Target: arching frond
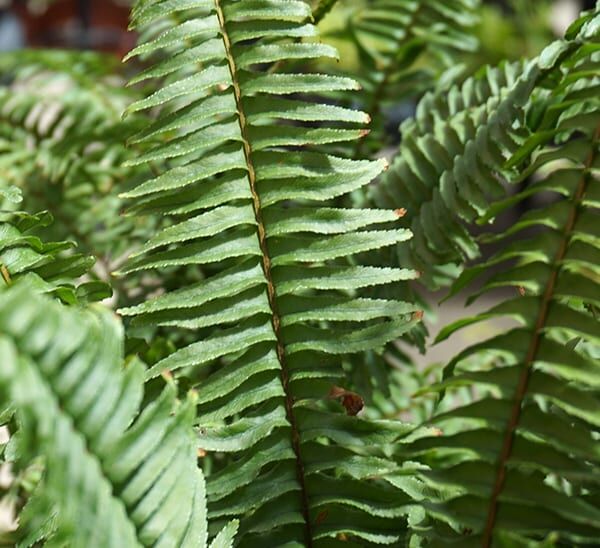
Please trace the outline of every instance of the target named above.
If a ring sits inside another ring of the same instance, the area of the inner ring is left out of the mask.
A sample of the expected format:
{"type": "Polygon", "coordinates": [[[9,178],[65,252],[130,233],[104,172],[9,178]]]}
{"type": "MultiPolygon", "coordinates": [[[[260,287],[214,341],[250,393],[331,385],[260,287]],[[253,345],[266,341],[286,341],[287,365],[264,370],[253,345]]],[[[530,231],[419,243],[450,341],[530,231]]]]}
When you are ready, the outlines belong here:
{"type": "Polygon", "coordinates": [[[361,267],[347,260],[354,255],[409,239],[409,230],[377,229],[379,223],[393,223],[398,215],[392,210],[332,208],[329,201],[366,185],[386,167],[384,161],[352,161],[319,152],[320,144],[354,141],[363,134],[364,113],[306,100],[303,96],[357,88],[354,80],[320,74],[272,74],[262,69],[278,60],[334,56],[336,51],[317,42],[289,43],[295,38],[315,35],[308,4],[300,1],[206,0],[179,4],[141,0],[133,10],[132,23],[136,28],[175,12],[179,21],[152,41],[141,43],[129,56],[147,55],[166,47],[175,53],[147,70],[135,80],[168,76],[169,81],[153,94],[131,106],[128,111],[159,110],[158,119],[133,139],[147,148],[133,163],[167,161],[169,169],[127,193],[137,212],[158,212],[169,217],[171,224],[147,242],[123,272],[127,273],[201,264],[207,278],[121,312],[140,326],[157,325],[187,330],[197,342],[184,346],[153,366],[147,375],[151,378],[168,369],[198,387],[198,444],[203,451],[231,453],[232,463],[208,478],[209,514],[216,522],[240,515],[241,546],[334,543],[339,533],[361,544],[395,542],[401,537],[408,498],[370,474],[368,483],[360,464],[382,454],[382,446],[408,430],[402,423],[372,422],[345,414],[336,397],[346,404],[350,415],[360,410],[360,396],[344,390],[343,356],[381,347],[409,329],[416,321],[414,305],[393,300],[360,298],[360,289],[414,277],[412,270],[361,267]]]}
{"type": "MultiPolygon", "coordinates": [[[[122,334],[120,326],[109,312],[68,309],[59,304],[31,294],[23,287],[0,292],[0,349],[3,365],[0,371],[0,396],[4,403],[8,400],[15,410],[21,427],[18,436],[18,455],[23,459],[44,456],[44,478],[34,500],[38,514],[33,519],[42,523],[55,514],[48,541],[53,545],[112,547],[117,548],[140,546],[204,547],[207,539],[204,481],[196,465],[196,444],[192,429],[196,396],[191,393],[183,403],[176,402],[174,382],[169,380],[159,396],[140,410],[143,393],[144,367],[136,360],[123,366],[122,334]]],[[[231,545],[232,529],[223,532],[219,546],[231,545]]]]}
{"type": "MultiPolygon", "coordinates": [[[[478,396],[473,402],[438,414],[429,422],[443,433],[439,437],[416,440],[411,450],[432,465],[432,470],[423,474],[425,479],[440,495],[426,509],[438,523],[429,534],[466,545],[501,546],[541,540],[551,533],[565,545],[593,544],[600,537],[600,508],[595,497],[600,459],[596,434],[600,423],[600,365],[597,358],[600,331],[597,315],[600,292],[598,264],[600,256],[599,209],[600,103],[597,91],[599,62],[595,45],[566,61],[561,79],[555,82],[537,132],[513,155],[510,163],[524,178],[536,174],[523,192],[494,204],[488,214],[494,215],[529,196],[545,193],[553,198],[537,209],[527,212],[508,230],[492,239],[502,248],[488,260],[468,270],[456,281],[455,292],[483,277],[484,282],[473,298],[498,287],[512,287],[515,295],[481,315],[456,322],[440,333],[440,341],[462,327],[491,317],[504,316],[513,319],[516,327],[464,350],[450,362],[443,381],[431,389],[445,392],[460,386],[473,386],[478,396]],[[480,360],[485,353],[491,360],[480,360]]],[[[582,24],[579,35],[598,44],[598,14],[582,24]]]]}
{"type": "MultiPolygon", "coordinates": [[[[486,67],[462,84],[448,88],[444,85],[425,95],[418,105],[415,117],[404,122],[401,128],[403,138],[390,169],[368,188],[368,201],[380,207],[396,208],[403,212],[399,223],[412,230],[414,237],[408,245],[385,249],[372,254],[371,264],[408,264],[420,272],[418,283],[434,289],[449,285],[461,271],[464,262],[479,256],[479,246],[467,225],[484,212],[491,199],[505,197],[506,191],[501,181],[502,165],[507,157],[516,151],[528,134],[525,122],[525,110],[540,74],[540,68],[533,63],[520,62],[493,67],[486,67]]],[[[371,357],[382,369],[388,371],[390,387],[394,385],[394,346],[389,344],[383,357],[371,357]]],[[[407,339],[424,351],[426,331],[422,325],[410,332],[407,339]]],[[[394,290],[408,300],[421,300],[412,286],[405,285],[394,290]]],[[[385,386],[386,382],[380,382],[379,393],[388,394],[389,403],[386,407],[392,409],[392,395],[385,386]]],[[[404,362],[404,369],[414,369],[414,364],[404,362]]]]}
{"type": "Polygon", "coordinates": [[[471,221],[484,210],[491,196],[502,197],[505,191],[494,172],[509,154],[517,150],[528,131],[523,127],[524,110],[539,75],[539,69],[535,64],[514,63],[495,68],[488,67],[462,84],[427,94],[420,102],[414,119],[407,120],[402,127],[403,139],[391,167],[369,191],[371,200],[381,207],[402,207],[406,210],[401,222],[413,228],[417,235],[411,243],[411,250],[399,249],[397,261],[406,260],[423,273],[422,282],[432,287],[451,282],[453,269],[447,274],[449,262],[477,257],[478,246],[463,224],[464,220],[471,221]]]}
{"type": "Polygon", "coordinates": [[[506,64],[498,68],[487,68],[460,86],[426,95],[419,105],[416,116],[403,125],[404,137],[390,170],[370,190],[371,200],[380,207],[404,208],[405,214],[400,222],[411,229],[415,235],[410,246],[398,249],[398,262],[408,264],[422,272],[421,281],[432,288],[449,284],[457,275],[457,265],[478,256],[479,248],[468,226],[486,214],[491,201],[500,199],[507,194],[501,179],[510,175],[503,167],[507,159],[516,152],[531,132],[525,118],[533,91],[540,93],[540,86],[567,58],[575,56],[588,38],[576,36],[551,44],[536,60],[524,63],[506,64]]]}

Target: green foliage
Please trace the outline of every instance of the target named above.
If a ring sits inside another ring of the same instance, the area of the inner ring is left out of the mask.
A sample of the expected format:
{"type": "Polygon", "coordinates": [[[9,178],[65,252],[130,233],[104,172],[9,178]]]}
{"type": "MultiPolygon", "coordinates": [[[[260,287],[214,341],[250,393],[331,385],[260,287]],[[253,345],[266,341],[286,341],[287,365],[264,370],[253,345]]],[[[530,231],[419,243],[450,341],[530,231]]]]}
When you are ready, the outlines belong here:
{"type": "MultiPolygon", "coordinates": [[[[16,285],[24,291],[52,296],[67,304],[78,305],[111,297],[111,289],[104,282],[92,281],[81,281],[81,276],[87,276],[94,263],[94,258],[73,252],[74,242],[59,242],[47,243],[35,235],[54,221],[48,212],[31,215],[24,212],[12,212],[0,211],[0,291],[16,285]]],[[[11,457],[10,444],[4,444],[0,448],[0,465],[5,477],[0,490],[0,507],[4,509],[3,522],[7,523],[13,517],[13,513],[26,501],[37,484],[43,468],[38,459],[24,460],[17,465],[11,457]]],[[[7,422],[12,416],[5,400],[0,403],[0,424],[7,422]]],[[[11,546],[15,541],[14,536],[0,528],[0,545],[7,541],[11,546]]],[[[20,198],[14,187],[8,187],[5,195],[16,198],[17,203],[20,198]]],[[[5,321],[14,321],[14,315],[6,315],[5,321]]],[[[15,424],[12,430],[14,435],[17,428],[15,424]]],[[[9,367],[3,361],[3,368],[9,367]]],[[[3,360],[7,359],[2,353],[3,360]]]]}
{"type": "Polygon", "coordinates": [[[516,152],[531,132],[526,115],[532,109],[532,96],[542,95],[543,102],[545,91],[539,87],[558,69],[566,58],[577,55],[585,40],[582,36],[551,44],[536,60],[524,63],[505,64],[497,68],[488,67],[463,83],[427,94],[419,104],[415,118],[407,120],[402,127],[404,138],[391,168],[370,192],[370,199],[380,207],[405,208],[406,212],[401,221],[415,233],[410,247],[398,247],[398,263],[410,265],[424,274],[420,280],[432,289],[451,283],[456,273],[456,264],[479,257],[479,247],[468,226],[486,215],[491,202],[507,195],[502,180],[512,175],[504,166],[506,159],[516,152]]]}
{"type": "MultiPolygon", "coordinates": [[[[553,529],[565,544],[593,543],[600,533],[600,515],[595,494],[597,490],[598,445],[597,440],[600,376],[599,363],[594,353],[600,339],[597,316],[600,292],[598,272],[598,210],[600,122],[598,87],[598,58],[593,48],[585,48],[563,65],[563,71],[546,99],[547,106],[536,132],[515,152],[508,163],[523,179],[538,174],[523,191],[490,206],[488,216],[497,215],[511,205],[543,192],[552,197],[547,203],[526,213],[509,229],[485,241],[493,241],[501,248],[487,260],[465,271],[453,287],[453,293],[484,278],[471,300],[498,287],[512,287],[511,296],[479,316],[458,321],[440,332],[439,341],[465,326],[491,317],[508,316],[516,322],[515,328],[461,351],[447,366],[443,381],[426,390],[447,392],[466,385],[475,388],[478,396],[473,402],[438,414],[428,422],[445,432],[443,437],[419,439],[411,449],[432,464],[432,470],[424,475],[426,482],[439,492],[439,499],[426,507],[431,516],[452,528],[434,527],[430,534],[443,537],[451,533],[474,538],[467,541],[501,546],[541,537],[553,529]],[[492,357],[491,367],[486,367],[482,354],[492,357]],[[560,166],[551,167],[560,158],[560,166]]],[[[598,17],[583,26],[579,36],[586,36],[598,23],[598,17]]]]}
{"type": "MultiPolygon", "coordinates": [[[[44,477],[25,511],[32,523],[39,526],[51,545],[119,547],[128,546],[205,546],[207,537],[204,500],[204,480],[196,465],[196,447],[191,427],[197,395],[191,393],[183,403],[175,402],[175,384],[170,380],[153,401],[140,409],[143,393],[144,366],[136,360],[123,365],[122,330],[109,312],[69,310],[58,304],[32,295],[22,286],[0,294],[0,351],[4,359],[1,373],[2,401],[14,407],[20,427],[15,452],[20,460],[44,455],[44,477]]],[[[24,546],[36,541],[36,537],[21,539],[24,546]]],[[[223,537],[230,537],[233,530],[223,532],[223,537]]],[[[220,546],[227,546],[226,539],[222,537],[220,546]]]]}
{"type": "Polygon", "coordinates": [[[582,15],[560,39],[535,57],[471,71],[479,6],[476,0],[377,0],[357,2],[282,0],[137,0],[130,21],[140,44],[128,55],[138,70],[125,88],[122,68],[106,57],[89,53],[29,51],[0,56],[0,315],[0,423],[11,438],[0,449],[3,497],[18,514],[18,528],[0,535],[0,543],[21,546],[355,546],[592,546],[600,536],[598,469],[600,237],[598,229],[600,7],[582,15]],[[445,340],[461,328],[504,317],[512,322],[506,332],[480,339],[445,363],[424,367],[414,362],[415,350],[427,351],[421,308],[431,321],[431,291],[452,286],[441,297],[466,291],[493,302],[490,310],[444,327],[437,340],[445,340]],[[384,124],[420,97],[414,117],[392,132],[384,124]],[[123,325],[104,306],[87,304],[111,294],[99,280],[110,281],[123,325]],[[356,75],[341,63],[330,40],[357,54],[356,75]],[[382,158],[395,138],[402,139],[390,168],[382,158]],[[505,229],[504,218],[519,214],[505,229]]]}
{"type": "Polygon", "coordinates": [[[87,282],[77,284],[77,279],[88,272],[94,263],[94,258],[70,251],[75,245],[71,242],[60,242],[46,243],[32,233],[50,224],[53,219],[46,211],[34,216],[23,212],[9,213],[0,213],[0,264],[1,286],[9,286],[17,282],[21,285],[25,285],[32,291],[54,295],[58,297],[66,303],[72,303],[100,300],[110,296],[111,290],[103,282],[87,282]]]}
{"type": "Polygon", "coordinates": [[[140,231],[131,221],[120,218],[121,203],[117,195],[117,185],[132,184],[140,174],[122,163],[134,153],[126,149],[124,138],[139,126],[140,120],[122,123],[121,113],[135,95],[123,89],[122,81],[111,72],[115,65],[110,58],[94,54],[77,55],[69,52],[55,51],[43,52],[25,51],[0,55],[0,68],[7,77],[7,84],[0,86],[0,188],[26,189],[21,206],[28,211],[48,210],[59,221],[45,228],[44,237],[63,239],[75,238],[82,250],[98,258],[94,269],[99,278],[107,281],[114,266],[131,247],[140,231]]]}
{"type": "Polygon", "coordinates": [[[490,196],[503,197],[504,190],[494,171],[506,156],[517,149],[526,131],[523,127],[524,110],[540,72],[536,64],[515,63],[496,68],[488,68],[463,83],[429,93],[419,103],[415,118],[407,120],[402,127],[404,137],[392,166],[370,193],[372,201],[380,206],[405,208],[406,212],[401,221],[415,233],[410,249],[398,249],[398,262],[408,262],[424,274],[420,280],[434,289],[451,281],[454,270],[449,263],[478,257],[478,246],[462,221],[471,221],[485,211],[490,196]]]}
{"type": "MultiPolygon", "coordinates": [[[[342,30],[333,35],[337,38],[343,38],[349,41],[357,51],[359,67],[355,74],[363,89],[360,95],[353,94],[352,101],[366,111],[372,120],[370,136],[356,143],[353,153],[356,158],[377,154],[387,142],[384,124],[390,115],[390,105],[397,105],[399,101],[419,95],[429,88],[441,69],[455,65],[458,54],[475,51],[478,44],[471,31],[478,19],[476,13],[480,0],[454,0],[442,2],[438,0],[375,0],[353,8],[342,30]]],[[[328,5],[325,1],[316,11],[315,17],[328,5]]]]}
{"type": "Polygon", "coordinates": [[[135,325],[159,325],[195,330],[199,340],[181,348],[152,367],[149,379],[168,369],[187,378],[200,392],[198,415],[199,444],[204,451],[233,453],[235,461],[208,479],[209,510],[214,519],[242,514],[241,534],[246,545],[298,542],[349,533],[366,542],[389,542],[398,538],[398,524],[406,499],[400,495],[392,505],[389,486],[374,483],[365,499],[358,489],[361,471],[338,457],[341,453],[360,463],[369,444],[371,453],[406,429],[342,417],[341,410],[326,403],[331,390],[344,381],[342,356],[380,347],[413,326],[414,305],[392,300],[360,298],[358,289],[412,277],[410,270],[354,266],[346,260],[349,256],[409,239],[407,230],[380,230],[371,226],[396,220],[394,211],[328,208],[327,201],[368,184],[385,167],[383,161],[353,161],[318,152],[317,146],[360,138],[365,114],[300,98],[297,94],[333,92],[357,87],[351,79],[317,74],[272,74],[260,69],[269,62],[336,55],[331,47],[309,42],[288,44],[284,40],[316,34],[313,26],[304,22],[311,13],[303,2],[195,2],[193,11],[142,1],[133,10],[133,26],[146,25],[177,11],[178,22],[151,41],[140,44],[128,57],[150,54],[168,44],[172,54],[135,79],[169,76],[191,62],[202,63],[202,70],[172,80],[158,91],[128,108],[129,112],[161,107],[159,118],[134,140],[147,147],[134,163],[169,160],[169,169],[127,193],[138,212],[157,211],[172,218],[169,225],[140,248],[123,272],[206,264],[206,279],[120,312],[135,317],[135,325]]]}

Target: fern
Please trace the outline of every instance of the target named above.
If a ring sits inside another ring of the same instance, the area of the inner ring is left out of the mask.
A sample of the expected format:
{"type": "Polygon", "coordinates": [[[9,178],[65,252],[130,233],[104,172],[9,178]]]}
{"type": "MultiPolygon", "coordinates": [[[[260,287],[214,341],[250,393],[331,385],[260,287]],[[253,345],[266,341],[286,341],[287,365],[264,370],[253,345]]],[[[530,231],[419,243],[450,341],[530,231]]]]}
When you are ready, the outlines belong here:
{"type": "Polygon", "coordinates": [[[537,60],[523,63],[506,64],[498,68],[487,68],[461,85],[426,95],[419,105],[415,119],[406,122],[401,130],[405,136],[391,168],[370,191],[370,200],[380,207],[404,207],[405,213],[401,222],[415,233],[410,247],[398,248],[398,263],[411,265],[422,273],[421,282],[433,289],[448,285],[455,277],[460,263],[479,257],[479,247],[468,226],[486,215],[491,201],[501,199],[506,192],[501,179],[512,176],[501,167],[509,157],[516,152],[531,131],[526,116],[531,107],[531,95],[540,92],[540,84],[559,68],[564,60],[578,53],[586,39],[575,36],[547,47],[537,60]]]}
{"type": "Polygon", "coordinates": [[[435,67],[455,67],[459,56],[477,50],[478,44],[471,31],[478,19],[477,14],[480,0],[454,0],[443,2],[436,0],[377,0],[366,3],[362,9],[355,10],[346,26],[349,38],[358,53],[360,70],[357,76],[364,90],[357,99],[373,121],[371,135],[355,144],[354,155],[360,157],[377,154],[387,142],[384,125],[389,115],[386,109],[391,103],[397,103],[402,99],[417,96],[431,87],[436,72],[435,67]],[[429,66],[421,61],[429,56],[429,66]]]}
{"type": "MultiPolygon", "coordinates": [[[[447,86],[443,81],[437,91],[427,94],[418,105],[415,118],[404,123],[402,127],[403,140],[391,168],[369,190],[370,201],[381,207],[402,207],[404,214],[401,221],[415,233],[410,245],[380,252],[372,258],[371,264],[409,264],[420,271],[419,282],[431,289],[450,284],[460,272],[465,261],[479,259],[480,245],[474,233],[472,222],[485,223],[490,213],[490,200],[506,197],[507,191],[503,179],[513,176],[512,169],[503,167],[505,159],[517,151],[531,131],[530,126],[536,123],[537,111],[547,98],[542,85],[564,60],[579,53],[582,44],[592,41],[591,36],[584,37],[571,34],[564,43],[558,42],[546,50],[537,62],[544,62],[546,69],[532,68],[530,62],[504,64],[497,68],[486,67],[460,85],[447,86]]],[[[392,414],[402,412],[406,400],[408,383],[396,380],[409,374],[398,375],[397,367],[407,370],[416,367],[397,355],[396,345],[388,345],[383,358],[373,357],[379,369],[389,373],[377,375],[377,406],[392,414]],[[387,395],[387,400],[381,403],[381,395],[387,395]]],[[[425,330],[420,326],[404,338],[425,351],[425,330]]],[[[394,291],[407,299],[422,299],[419,295],[411,295],[411,287],[400,287],[394,291]]],[[[427,385],[427,377],[417,371],[411,375],[420,384],[419,389],[427,385]]]]}
{"type": "MultiPolygon", "coordinates": [[[[113,547],[154,546],[205,546],[207,533],[204,504],[204,480],[196,465],[196,449],[191,427],[196,397],[192,392],[184,402],[176,404],[174,383],[169,378],[161,394],[140,412],[139,406],[143,396],[144,369],[140,362],[133,361],[123,368],[121,328],[107,312],[70,310],[44,299],[30,296],[23,287],[0,293],[0,350],[3,357],[3,367],[0,373],[3,400],[15,407],[21,427],[18,436],[18,455],[22,460],[44,455],[45,469],[43,482],[31,502],[37,513],[34,519],[43,521],[56,512],[49,542],[53,545],[113,547]],[[38,312],[42,307],[46,311],[42,317],[38,312]]],[[[225,547],[235,528],[229,527],[216,544],[225,547]]]]}
{"type": "Polygon", "coordinates": [[[163,325],[193,330],[201,340],[184,347],[153,366],[149,379],[166,370],[188,377],[199,390],[198,415],[199,444],[203,451],[232,453],[236,460],[208,479],[209,512],[215,520],[241,515],[242,545],[299,543],[310,546],[319,539],[348,533],[366,543],[394,542],[399,538],[406,497],[391,498],[391,488],[381,483],[361,487],[362,472],[335,456],[345,454],[358,464],[407,429],[403,425],[371,422],[342,415],[326,401],[343,380],[342,356],[381,346],[413,326],[415,306],[391,300],[358,298],[356,290],[414,276],[409,270],[350,266],[345,257],[408,239],[409,231],[369,229],[371,225],[396,220],[395,211],[336,209],[321,204],[368,184],[386,166],[383,161],[353,161],[329,156],[314,150],[320,144],[358,139],[364,129],[354,127],[365,119],[365,114],[301,99],[298,95],[355,88],[350,79],[317,74],[272,74],[259,70],[271,61],[336,54],[330,47],[315,43],[285,43],[288,39],[315,34],[307,4],[296,1],[240,2],[207,0],[178,6],[140,0],[132,12],[134,28],[177,11],[180,22],[152,41],[140,44],[128,57],[155,52],[166,46],[178,52],[135,78],[165,77],[193,61],[199,68],[189,76],[175,80],[129,108],[129,112],[161,107],[161,116],[136,139],[148,147],[135,163],[170,160],[172,168],[126,194],[139,212],[159,211],[174,218],[171,224],[142,247],[123,272],[206,264],[207,279],[120,312],[135,317],[137,325],[163,325]],[[281,121],[323,123],[319,128],[275,123],[281,121]],[[343,124],[348,128],[328,127],[330,123],[343,124]]]}
{"type": "Polygon", "coordinates": [[[0,71],[9,78],[9,83],[0,87],[0,186],[6,188],[16,187],[25,190],[22,205],[27,211],[49,210],[58,221],[47,228],[44,236],[62,239],[76,239],[81,249],[98,257],[95,269],[101,279],[108,280],[113,266],[135,241],[137,227],[130,221],[119,218],[121,203],[117,196],[116,185],[131,181],[140,176],[139,170],[123,167],[123,162],[131,155],[124,146],[124,137],[139,126],[139,119],[123,124],[120,113],[131,100],[133,94],[124,92],[116,78],[116,84],[109,79],[111,64],[104,56],[81,53],[49,52],[42,54],[25,51],[0,55],[0,71]]]}
{"type": "MultiPolygon", "coordinates": [[[[35,235],[53,222],[52,216],[47,212],[32,215],[22,212],[0,212],[0,289],[15,286],[25,288],[28,292],[41,293],[55,297],[66,303],[74,305],[103,299],[111,296],[111,289],[103,282],[81,282],[80,278],[88,274],[94,263],[94,258],[71,251],[75,244],[71,242],[46,243],[35,235]]],[[[0,502],[5,510],[5,519],[16,511],[27,501],[38,482],[41,466],[37,460],[28,461],[24,459],[18,468],[12,468],[16,476],[11,481],[2,485],[2,494],[0,502]]],[[[0,466],[5,467],[13,467],[10,443],[3,448],[0,457],[0,466]]],[[[6,543],[11,545],[15,542],[13,532],[14,526],[10,526],[8,531],[0,531],[0,543],[6,543]]],[[[3,402],[0,406],[0,424],[6,423],[11,417],[3,402]]],[[[8,195],[16,196],[17,204],[20,198],[19,193],[11,192],[16,187],[7,187],[8,195]]],[[[11,424],[13,435],[17,426],[11,424]]]]}
{"type": "Polygon", "coordinates": [[[75,246],[72,242],[60,242],[46,243],[32,233],[42,227],[48,226],[52,221],[52,216],[45,212],[35,215],[24,213],[6,213],[0,213],[0,264],[1,286],[9,286],[15,283],[25,284],[33,291],[55,295],[66,303],[72,303],[100,300],[110,296],[111,292],[107,285],[101,282],[86,282],[77,284],[77,279],[89,272],[94,262],[94,258],[69,251],[75,246]]]}
{"type": "MultiPolygon", "coordinates": [[[[42,230],[52,222],[52,218],[46,211],[33,216],[23,212],[0,212],[0,291],[8,287],[17,286],[31,293],[43,293],[57,298],[68,304],[82,304],[110,297],[112,291],[105,283],[89,281],[81,282],[80,278],[88,273],[94,262],[94,258],[71,251],[75,244],[71,242],[46,243],[34,234],[42,230]]],[[[0,493],[0,504],[4,510],[4,520],[22,505],[29,497],[38,480],[41,466],[37,460],[22,461],[18,470],[14,469],[16,476],[9,482],[4,481],[0,493]]],[[[11,466],[11,443],[0,450],[0,464],[3,468],[11,466]]],[[[14,541],[12,533],[13,526],[8,526],[9,532],[0,530],[0,544],[6,542],[11,545],[14,541]]],[[[0,405],[0,426],[11,418],[4,401],[0,405]]],[[[18,197],[9,187],[7,194],[18,197]]]]}
{"type": "MultiPolygon", "coordinates": [[[[598,446],[595,434],[598,428],[599,378],[598,362],[590,348],[597,348],[600,338],[596,314],[600,292],[598,273],[598,151],[600,135],[597,52],[590,46],[568,60],[550,95],[538,130],[508,162],[524,178],[534,173],[545,173],[517,195],[494,204],[488,214],[494,216],[513,204],[541,192],[550,192],[557,200],[525,214],[508,230],[493,239],[503,247],[491,258],[467,271],[456,281],[455,292],[496,268],[473,298],[496,287],[513,287],[515,295],[480,316],[459,321],[443,330],[438,339],[442,340],[461,327],[495,316],[509,316],[518,326],[461,352],[448,364],[444,381],[429,389],[447,391],[459,386],[473,386],[479,396],[474,402],[438,414],[429,422],[445,432],[442,437],[418,439],[411,449],[432,464],[433,470],[424,474],[425,481],[438,489],[439,498],[426,508],[433,518],[451,527],[434,526],[430,534],[447,540],[459,534],[463,545],[477,542],[484,546],[524,545],[528,540],[540,540],[554,530],[556,539],[569,545],[594,543],[600,535],[600,515],[594,495],[597,489],[598,446]],[[491,367],[482,367],[484,354],[494,358],[491,367]],[[560,167],[550,168],[556,158],[564,159],[560,167]]],[[[570,32],[588,40],[597,40],[598,14],[578,22],[570,32]]]]}
{"type": "Polygon", "coordinates": [[[593,546],[600,537],[598,426],[599,288],[599,4],[533,60],[483,68],[467,79],[461,62],[476,45],[471,33],[479,4],[474,0],[376,0],[361,2],[335,38],[350,37],[360,54],[362,87],[346,76],[321,73],[338,52],[320,41],[314,24],[326,16],[336,0],[137,0],[130,19],[140,43],[129,55],[141,68],[126,91],[115,76],[122,71],[104,57],[80,52],[24,52],[0,58],[0,200],[0,387],[0,423],[11,439],[0,447],[0,465],[13,465],[14,481],[0,485],[18,513],[18,530],[0,533],[0,544],[58,546],[224,546],[593,546]],[[449,296],[470,289],[470,301],[500,287],[499,305],[442,329],[439,341],[466,326],[503,316],[514,322],[508,330],[462,351],[444,367],[417,368],[403,344],[427,348],[421,308],[411,282],[419,276],[428,290],[452,284],[449,296]],[[401,127],[402,140],[391,170],[385,161],[358,158],[383,156],[382,118],[387,109],[430,88],[413,118],[401,127]],[[123,267],[114,285],[124,325],[111,312],[86,303],[109,295],[94,278],[108,279],[115,264],[123,267]],[[502,233],[495,219],[532,197],[538,205],[502,233]],[[75,252],[73,238],[104,264],[91,273],[93,259],[75,252]],[[475,224],[486,225],[498,234],[478,236],[475,224]],[[51,226],[51,214],[13,211],[49,209],[59,222],[51,226]],[[374,130],[366,141],[368,119],[374,118],[374,130]],[[121,217],[123,197],[130,210],[121,217]]]}
{"type": "Polygon", "coordinates": [[[410,253],[399,249],[397,261],[409,261],[424,274],[422,282],[434,289],[451,281],[453,269],[448,264],[478,256],[478,247],[461,222],[461,213],[469,222],[477,214],[473,204],[479,204],[479,213],[485,211],[485,196],[495,192],[496,197],[503,196],[503,189],[490,168],[498,166],[498,154],[502,160],[507,150],[515,152],[523,138],[522,122],[514,131],[515,120],[523,119],[523,108],[531,94],[534,77],[531,70],[523,77],[524,66],[519,63],[496,68],[488,68],[481,74],[469,79],[462,85],[427,94],[419,104],[415,118],[404,123],[402,129],[403,139],[391,168],[370,191],[370,198],[375,204],[406,208],[402,222],[416,230],[417,236],[411,244],[410,253]],[[494,137],[503,136],[499,149],[487,157],[480,153],[483,148],[498,142],[494,137]],[[500,114],[501,104],[508,112],[500,114]]]}
{"type": "MultiPolygon", "coordinates": [[[[439,84],[438,89],[425,95],[418,105],[416,115],[401,125],[402,141],[391,166],[367,192],[367,201],[379,207],[394,208],[402,214],[399,222],[415,234],[409,245],[379,250],[370,257],[370,264],[380,265],[401,264],[409,265],[419,272],[418,284],[434,290],[447,285],[459,274],[464,261],[478,257],[480,247],[466,224],[485,211],[491,196],[502,197],[505,191],[498,177],[500,164],[510,153],[515,151],[528,133],[524,123],[525,111],[539,69],[525,63],[514,63],[495,68],[487,67],[460,85],[439,84]]],[[[415,412],[414,406],[409,412],[406,406],[411,394],[406,377],[410,371],[419,388],[427,385],[427,379],[406,356],[398,355],[398,344],[389,344],[383,356],[373,355],[366,360],[368,370],[376,369],[382,372],[377,375],[369,372],[367,384],[373,384],[371,402],[392,416],[415,412]],[[402,376],[397,372],[398,366],[406,372],[402,376]]],[[[390,291],[410,301],[422,299],[412,285],[405,284],[383,291],[375,288],[374,294],[385,297],[390,291]]],[[[427,330],[420,324],[403,338],[425,353],[427,330]]]]}

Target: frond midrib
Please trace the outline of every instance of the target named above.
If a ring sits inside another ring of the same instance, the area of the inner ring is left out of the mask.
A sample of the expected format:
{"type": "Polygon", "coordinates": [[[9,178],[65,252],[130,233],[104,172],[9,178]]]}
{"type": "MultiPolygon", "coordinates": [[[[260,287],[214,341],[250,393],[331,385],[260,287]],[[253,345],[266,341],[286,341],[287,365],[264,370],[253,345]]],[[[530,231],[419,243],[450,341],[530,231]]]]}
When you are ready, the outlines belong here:
{"type": "Polygon", "coordinates": [[[596,149],[593,145],[600,137],[600,124],[591,139],[592,148],[583,167],[581,180],[571,200],[571,207],[560,244],[552,265],[552,269],[544,290],[540,304],[538,315],[533,329],[532,336],[517,384],[511,413],[500,452],[496,477],[495,477],[485,526],[482,539],[482,547],[487,548],[491,546],[498,507],[498,500],[503,490],[506,473],[506,465],[511,456],[514,437],[520,418],[523,402],[526,397],[533,364],[536,360],[541,340],[541,336],[548,317],[550,305],[553,299],[556,286],[564,258],[568,250],[572,232],[576,224],[580,209],[580,202],[585,195],[588,184],[591,178],[589,171],[594,162],[596,154],[596,149]]]}
{"type": "Polygon", "coordinates": [[[338,0],[320,0],[313,10],[313,20],[315,25],[317,25],[333,8],[338,0]]]}
{"type": "Polygon", "coordinates": [[[291,442],[295,457],[295,463],[297,480],[300,486],[301,509],[305,524],[305,534],[307,547],[312,547],[312,533],[310,521],[308,496],[306,487],[304,466],[301,455],[300,436],[293,407],[294,403],[290,388],[290,381],[286,357],[285,347],[281,331],[281,318],[279,312],[275,287],[272,272],[272,265],[268,246],[261,201],[257,188],[256,172],[252,157],[252,149],[249,139],[247,121],[242,102],[242,94],[237,74],[237,68],[226,26],[226,22],[220,0],[214,0],[215,8],[223,41],[232,83],[241,135],[244,154],[248,172],[248,178],[252,199],[252,204],[257,225],[257,235],[261,252],[262,269],[266,280],[268,301],[271,312],[271,321],[276,340],[276,347],[277,357],[280,364],[280,377],[285,396],[286,415],[291,428],[291,442]]]}

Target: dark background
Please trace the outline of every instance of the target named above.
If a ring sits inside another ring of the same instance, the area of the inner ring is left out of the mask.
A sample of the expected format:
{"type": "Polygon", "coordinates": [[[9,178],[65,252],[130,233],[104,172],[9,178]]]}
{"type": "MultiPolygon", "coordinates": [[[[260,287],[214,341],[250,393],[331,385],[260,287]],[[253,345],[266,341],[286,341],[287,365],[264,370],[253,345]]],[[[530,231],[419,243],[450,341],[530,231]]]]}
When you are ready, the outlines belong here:
{"type": "Polygon", "coordinates": [[[89,49],[113,52],[120,55],[125,54],[133,45],[135,38],[127,29],[130,2],[122,0],[57,0],[49,5],[45,1],[15,0],[9,3],[5,1],[0,4],[10,4],[0,10],[0,50],[16,49],[27,46],[34,47],[47,47],[89,49]]]}

